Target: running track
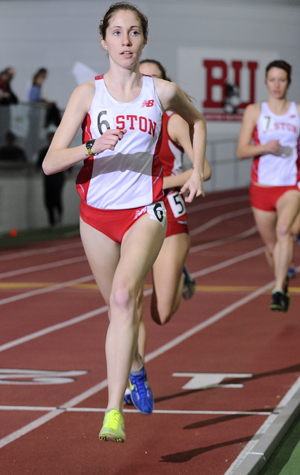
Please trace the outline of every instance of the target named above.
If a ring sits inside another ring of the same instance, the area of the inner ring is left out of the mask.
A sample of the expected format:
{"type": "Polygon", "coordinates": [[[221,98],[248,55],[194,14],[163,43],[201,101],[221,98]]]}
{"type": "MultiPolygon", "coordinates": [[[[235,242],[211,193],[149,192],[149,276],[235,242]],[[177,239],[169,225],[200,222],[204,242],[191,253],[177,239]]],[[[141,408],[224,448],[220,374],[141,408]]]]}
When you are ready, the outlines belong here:
{"type": "MultiPolygon", "coordinates": [[[[264,258],[262,243],[256,231],[250,210],[247,189],[208,195],[204,201],[197,201],[188,208],[192,244],[187,266],[197,281],[197,292],[193,299],[183,303],[169,324],[160,328],[151,321],[149,310],[152,279],[147,279],[145,316],[148,332],[147,371],[155,397],[155,412],[150,416],[145,416],[132,409],[126,411],[126,444],[101,443],[98,438],[107,398],[107,389],[104,346],[107,323],[107,309],[95,285],[78,236],[48,242],[29,244],[21,248],[0,250],[0,419],[0,473],[12,475],[30,474],[45,475],[140,475],[173,474],[229,475],[234,473],[237,462],[273,420],[276,407],[285,405],[299,385],[300,370],[299,355],[300,328],[299,321],[299,276],[291,282],[291,309],[286,314],[268,311],[272,277],[264,258]]],[[[300,248],[295,246],[297,266],[300,259],[300,248]]]]}

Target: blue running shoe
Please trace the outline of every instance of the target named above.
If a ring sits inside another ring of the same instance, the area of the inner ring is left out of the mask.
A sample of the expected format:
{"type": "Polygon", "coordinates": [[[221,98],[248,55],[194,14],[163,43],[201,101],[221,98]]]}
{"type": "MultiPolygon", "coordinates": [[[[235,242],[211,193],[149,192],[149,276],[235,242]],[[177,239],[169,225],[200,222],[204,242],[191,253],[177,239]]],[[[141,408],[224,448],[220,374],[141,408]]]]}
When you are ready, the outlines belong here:
{"type": "Polygon", "coordinates": [[[125,405],[129,405],[132,406],[133,404],[131,396],[131,392],[130,388],[126,388],[126,390],[124,396],[123,402],[125,405]]]}
{"type": "Polygon", "coordinates": [[[293,267],[291,266],[288,271],[288,277],[291,278],[295,278],[296,276],[296,271],[295,267],[293,267]]]}
{"type": "Polygon", "coordinates": [[[146,414],[152,414],[154,407],[154,402],[153,395],[148,382],[146,371],[144,365],[142,371],[140,375],[134,375],[130,372],[129,379],[129,384],[131,392],[131,398],[134,405],[141,413],[146,414]]]}
{"type": "Polygon", "coordinates": [[[190,274],[187,269],[186,266],[184,266],[183,271],[185,277],[184,280],[183,290],[182,295],[185,300],[188,300],[192,298],[195,293],[196,289],[196,283],[195,281],[190,274]]]}

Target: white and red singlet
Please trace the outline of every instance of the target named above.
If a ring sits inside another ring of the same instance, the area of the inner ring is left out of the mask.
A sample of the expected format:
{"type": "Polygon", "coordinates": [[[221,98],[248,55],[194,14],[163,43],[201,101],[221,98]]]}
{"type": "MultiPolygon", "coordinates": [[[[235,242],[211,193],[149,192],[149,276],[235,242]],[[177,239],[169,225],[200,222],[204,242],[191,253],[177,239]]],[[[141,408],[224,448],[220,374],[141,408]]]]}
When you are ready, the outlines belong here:
{"type": "MultiPolygon", "coordinates": [[[[163,167],[163,177],[177,175],[183,172],[183,155],[184,151],[182,147],[174,142],[170,137],[168,133],[168,121],[174,113],[169,110],[164,113],[162,121],[162,141],[159,153],[159,157],[163,167]]],[[[166,237],[182,233],[188,233],[187,218],[185,203],[183,197],[179,193],[180,188],[165,189],[164,203],[167,210],[167,216],[168,224],[166,237]]]]}
{"type": "Polygon", "coordinates": [[[83,133],[83,144],[89,140],[98,138],[108,129],[126,129],[127,131],[121,140],[117,142],[114,151],[108,150],[86,159],[78,175],[76,183],[77,190],[82,199],[80,205],[80,216],[87,223],[117,242],[121,242],[125,233],[142,214],[148,213],[151,219],[156,219],[163,227],[166,217],[166,211],[162,201],[163,195],[163,176],[162,165],[159,158],[159,150],[161,142],[161,133],[162,111],[159,99],[156,93],[152,78],[144,76],[141,92],[137,99],[129,103],[117,102],[107,90],[103,76],[95,77],[95,94],[89,111],[82,125],[83,133]]]}
{"type": "Polygon", "coordinates": [[[163,195],[162,190],[162,167],[158,155],[160,140],[162,113],[160,102],[155,90],[152,78],[144,76],[141,92],[138,98],[132,102],[128,103],[117,102],[107,90],[103,76],[95,77],[95,94],[89,111],[82,125],[83,131],[83,144],[89,140],[98,138],[108,129],[124,129],[128,131],[117,144],[114,151],[107,150],[93,157],[87,158],[77,178],[77,189],[83,201],[89,206],[100,209],[124,209],[135,208],[148,205],[161,199],[163,195]]]}
{"type": "Polygon", "coordinates": [[[275,154],[267,154],[260,156],[254,158],[252,166],[251,179],[252,183],[269,186],[292,186],[297,184],[300,180],[300,161],[299,157],[298,146],[300,127],[300,120],[297,107],[294,102],[290,102],[290,106],[288,112],[284,115],[277,115],[271,112],[267,103],[262,101],[260,115],[253,133],[253,138],[255,145],[261,144],[265,144],[271,140],[279,140],[280,146],[278,150],[275,154]]]}

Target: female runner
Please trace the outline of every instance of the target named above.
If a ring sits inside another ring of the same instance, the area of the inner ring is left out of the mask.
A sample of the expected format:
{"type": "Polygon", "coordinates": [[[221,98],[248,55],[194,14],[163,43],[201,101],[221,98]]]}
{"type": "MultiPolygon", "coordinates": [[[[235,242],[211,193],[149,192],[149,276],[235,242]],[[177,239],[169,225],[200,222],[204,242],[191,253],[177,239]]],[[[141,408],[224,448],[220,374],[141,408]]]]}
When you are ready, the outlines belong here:
{"type": "MultiPolygon", "coordinates": [[[[156,323],[161,324],[168,322],[179,306],[182,295],[187,301],[195,292],[195,282],[189,274],[184,265],[190,246],[190,238],[188,232],[186,208],[179,189],[191,175],[192,169],[182,172],[184,150],[193,164],[193,151],[190,136],[190,128],[186,121],[173,111],[168,110],[164,113],[162,121],[162,143],[160,149],[159,157],[163,167],[164,202],[166,207],[168,224],[166,238],[152,269],[153,273],[154,290],[151,307],[152,317],[156,323]]],[[[165,68],[156,60],[145,59],[140,62],[140,72],[145,75],[166,80],[169,80],[165,68]]],[[[212,174],[208,163],[205,158],[204,169],[204,180],[208,180],[212,174]]]]}
{"type": "MultiPolygon", "coordinates": [[[[162,121],[162,142],[159,155],[163,168],[164,201],[167,211],[167,219],[168,223],[166,237],[158,256],[152,268],[153,284],[153,291],[151,303],[151,316],[156,323],[162,325],[168,322],[179,307],[182,296],[187,300],[191,298],[195,291],[195,282],[184,265],[190,246],[190,239],[188,231],[186,210],[184,201],[180,193],[180,188],[191,175],[192,169],[182,172],[184,150],[193,164],[193,153],[190,135],[190,126],[176,113],[169,110],[164,113],[162,121]]],[[[140,62],[140,72],[147,76],[169,80],[165,69],[159,61],[151,59],[145,59],[140,62]]],[[[138,297],[137,308],[140,322],[138,344],[140,356],[144,359],[146,343],[146,330],[143,318],[143,289],[142,287],[138,297]]],[[[210,166],[205,158],[204,171],[204,180],[208,180],[211,175],[210,166]]],[[[132,405],[132,401],[130,387],[125,391],[124,404],[132,405]]],[[[154,405],[148,405],[148,413],[152,412],[154,405]]]]}
{"type": "Polygon", "coordinates": [[[291,79],[291,66],[284,61],[278,60],[270,63],[266,69],[266,83],[269,94],[268,101],[247,106],[244,115],[237,148],[237,154],[240,159],[254,157],[252,168],[250,191],[250,198],[256,224],[259,232],[266,246],[266,258],[275,275],[275,287],[272,293],[271,310],[287,311],[290,303],[290,297],[288,291],[288,272],[293,256],[293,248],[292,227],[300,208],[300,196],[299,189],[300,173],[297,149],[300,127],[300,106],[288,100],[286,96],[291,79]],[[253,137],[254,145],[250,144],[253,137]]]}
{"type": "MultiPolygon", "coordinates": [[[[190,136],[190,128],[186,121],[174,112],[168,110],[163,114],[162,129],[162,143],[159,156],[163,166],[163,177],[164,201],[167,211],[168,224],[166,238],[152,269],[153,273],[153,294],[151,306],[152,319],[159,324],[167,323],[178,308],[182,296],[187,300],[192,297],[195,290],[195,283],[184,265],[190,246],[190,238],[188,232],[186,211],[184,201],[180,193],[180,188],[191,175],[192,169],[182,172],[183,158],[183,152],[185,151],[193,164],[193,151],[190,136]]],[[[159,61],[146,59],[140,62],[140,72],[151,77],[169,80],[165,69],[159,61]]],[[[205,158],[204,169],[204,180],[208,180],[211,175],[211,169],[205,158]]],[[[139,339],[140,343],[144,340],[143,333],[144,329],[143,322],[139,339]]],[[[144,355],[144,343],[139,351],[144,355]]]]}
{"type": "Polygon", "coordinates": [[[106,340],[106,352],[108,383],[108,404],[102,428],[99,435],[100,439],[124,442],[125,438],[123,410],[123,398],[129,374],[137,407],[142,411],[146,398],[152,398],[143,364],[137,352],[138,322],[136,307],[137,296],[141,285],[157,256],[164,239],[166,230],[165,209],[162,200],[162,183],[161,166],[158,155],[163,108],[176,110],[193,128],[193,153],[194,171],[181,190],[190,192],[186,199],[189,203],[197,196],[203,195],[203,175],[206,131],[204,118],[186,99],[184,94],[174,83],[142,76],[139,70],[139,58],[147,41],[148,27],[147,19],[138,8],[126,2],[111,5],[100,24],[101,43],[109,58],[109,69],[107,73],[77,87],[71,97],[42,167],[47,175],[69,168],[85,158],[85,162],[77,178],[77,188],[82,199],[80,206],[80,228],[83,245],[94,276],[101,293],[109,308],[110,320],[106,340]],[[69,148],[81,124],[83,128],[83,145],[69,148]],[[130,373],[131,366],[134,372],[130,373]]]}

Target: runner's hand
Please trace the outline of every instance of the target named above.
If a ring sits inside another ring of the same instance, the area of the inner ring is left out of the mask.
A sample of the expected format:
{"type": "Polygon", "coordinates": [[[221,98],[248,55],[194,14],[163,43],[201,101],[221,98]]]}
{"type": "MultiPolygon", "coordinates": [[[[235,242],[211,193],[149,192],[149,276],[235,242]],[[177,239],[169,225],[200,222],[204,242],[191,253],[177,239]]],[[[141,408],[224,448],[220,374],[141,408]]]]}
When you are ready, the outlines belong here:
{"type": "Polygon", "coordinates": [[[266,153],[272,153],[270,154],[277,152],[280,146],[279,140],[271,140],[265,144],[265,149],[266,153]]]}
{"type": "Polygon", "coordinates": [[[189,191],[189,194],[184,198],[186,202],[190,203],[196,198],[204,197],[205,195],[203,185],[203,177],[198,174],[194,169],[191,176],[189,179],[188,179],[181,189],[179,193],[183,194],[187,191],[189,191]]]}
{"type": "Polygon", "coordinates": [[[97,139],[96,140],[92,148],[93,153],[99,154],[100,153],[106,150],[114,150],[116,145],[118,141],[122,139],[124,135],[127,131],[126,129],[107,129],[103,135],[97,139]]]}

